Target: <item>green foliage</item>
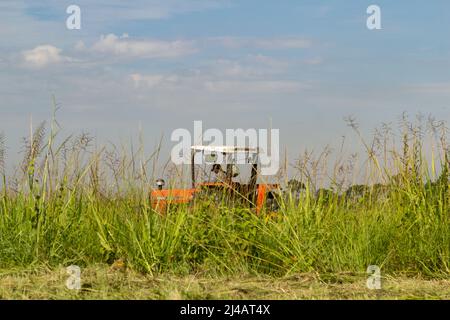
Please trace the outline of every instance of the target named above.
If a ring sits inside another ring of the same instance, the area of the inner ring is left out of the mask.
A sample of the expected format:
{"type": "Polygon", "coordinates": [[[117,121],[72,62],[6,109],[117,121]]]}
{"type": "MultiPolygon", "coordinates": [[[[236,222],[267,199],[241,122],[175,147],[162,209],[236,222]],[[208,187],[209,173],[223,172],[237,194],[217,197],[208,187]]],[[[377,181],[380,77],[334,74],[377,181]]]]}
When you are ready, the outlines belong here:
{"type": "Polygon", "coordinates": [[[225,194],[203,197],[192,204],[169,206],[167,214],[162,216],[152,210],[149,199],[153,177],[149,177],[143,164],[151,162],[151,158],[136,159],[142,148],[131,155],[117,151],[93,150],[86,135],[66,139],[60,146],[55,146],[55,128],[51,131],[47,144],[43,143],[45,130],[42,124],[27,142],[29,147],[25,157],[23,178],[10,178],[0,200],[0,268],[23,267],[42,264],[52,266],[75,264],[110,263],[122,258],[132,269],[149,274],[168,273],[185,273],[238,274],[245,272],[257,274],[286,275],[302,272],[365,272],[368,265],[377,264],[386,272],[408,272],[433,276],[448,276],[450,272],[450,240],[448,158],[443,146],[439,153],[443,156],[440,176],[433,180],[425,164],[421,142],[414,142],[412,149],[405,134],[403,152],[392,152],[391,167],[381,161],[372,149],[368,158],[369,176],[381,177],[382,183],[356,185],[345,188],[336,184],[326,187],[318,183],[310,172],[301,179],[304,183],[293,185],[296,196],[279,197],[280,210],[274,214],[264,211],[258,216],[243,201],[230,204],[225,194]]]}

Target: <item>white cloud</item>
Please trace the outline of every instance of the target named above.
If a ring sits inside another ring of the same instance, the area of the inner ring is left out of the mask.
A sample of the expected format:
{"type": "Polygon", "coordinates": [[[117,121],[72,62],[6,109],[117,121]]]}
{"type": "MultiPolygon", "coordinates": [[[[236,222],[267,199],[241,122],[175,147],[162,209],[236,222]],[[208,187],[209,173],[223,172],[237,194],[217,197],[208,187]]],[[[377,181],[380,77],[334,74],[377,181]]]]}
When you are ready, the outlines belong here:
{"type": "Polygon", "coordinates": [[[306,38],[298,37],[287,37],[265,38],[254,38],[232,37],[218,37],[209,39],[214,43],[217,43],[225,47],[230,48],[252,47],[256,48],[272,50],[285,49],[304,49],[312,47],[312,42],[306,38]]]}
{"type": "Polygon", "coordinates": [[[315,58],[308,59],[304,61],[305,64],[312,65],[319,65],[323,63],[323,59],[319,57],[315,57],[315,58]]]}
{"type": "MultiPolygon", "coordinates": [[[[170,58],[182,56],[190,54],[196,51],[193,45],[192,41],[187,41],[179,40],[173,41],[151,40],[131,40],[127,34],[125,34],[120,37],[113,34],[109,34],[105,36],[101,36],[100,40],[95,43],[89,50],[100,53],[124,57],[156,58],[170,58]]],[[[78,43],[77,48],[79,49],[83,49],[82,45],[78,43]]]]}
{"type": "Polygon", "coordinates": [[[292,38],[283,38],[267,39],[263,39],[255,40],[255,46],[267,49],[300,49],[309,48],[311,45],[311,41],[301,38],[290,37],[292,38]]]}
{"type": "Polygon", "coordinates": [[[178,82],[179,81],[179,77],[175,75],[162,75],[158,74],[150,75],[145,75],[137,73],[133,74],[131,74],[130,77],[136,89],[143,86],[149,88],[153,88],[159,86],[157,85],[170,84],[174,84],[178,82]]]}
{"type": "Polygon", "coordinates": [[[79,40],[75,45],[75,50],[80,51],[86,50],[86,47],[83,41],[81,40],[79,40]]]}
{"type": "Polygon", "coordinates": [[[260,77],[269,74],[273,73],[271,69],[265,66],[261,66],[250,59],[237,60],[221,59],[216,59],[218,60],[210,61],[205,63],[206,70],[203,70],[202,74],[207,74],[216,79],[218,78],[227,79],[231,78],[235,79],[239,78],[240,79],[252,79],[260,77]]]}
{"type": "Polygon", "coordinates": [[[310,88],[310,84],[294,80],[279,79],[290,68],[291,64],[287,61],[280,60],[264,55],[259,54],[257,55],[248,55],[240,60],[219,59],[205,62],[200,67],[189,70],[185,70],[181,73],[151,74],[136,73],[129,75],[129,80],[135,89],[156,89],[168,92],[179,92],[187,90],[192,90],[203,95],[211,95],[216,96],[223,95],[229,97],[247,96],[254,94],[263,95],[268,94],[291,93],[310,88]]]}
{"type": "Polygon", "coordinates": [[[51,45],[40,45],[31,50],[27,50],[22,52],[22,57],[24,65],[29,67],[36,68],[42,68],[52,64],[60,63],[66,61],[70,61],[72,60],[68,57],[61,55],[62,48],[60,49],[51,45]]]}
{"type": "Polygon", "coordinates": [[[309,86],[299,82],[294,81],[274,80],[265,80],[243,81],[236,80],[234,81],[209,81],[205,82],[205,87],[209,92],[220,93],[235,93],[244,94],[248,93],[253,94],[257,93],[261,94],[268,93],[280,93],[297,92],[297,91],[309,88],[309,86]]]}
{"type": "Polygon", "coordinates": [[[151,102],[153,106],[160,108],[164,106],[170,109],[187,103],[198,109],[207,108],[212,104],[219,104],[223,106],[235,105],[243,101],[252,101],[247,108],[253,108],[255,103],[263,105],[269,100],[275,97],[283,98],[283,97],[302,92],[311,88],[311,85],[299,81],[278,79],[248,78],[238,77],[232,78],[220,76],[207,71],[199,73],[195,72],[188,74],[144,74],[136,73],[128,76],[128,83],[131,84],[130,93],[134,99],[144,102],[151,102]]]}
{"type": "Polygon", "coordinates": [[[275,66],[277,67],[282,66],[286,66],[286,62],[278,60],[268,56],[260,54],[256,54],[258,55],[248,55],[247,58],[256,62],[262,64],[269,66],[275,66]]]}
{"type": "Polygon", "coordinates": [[[288,62],[279,60],[259,54],[260,55],[249,55],[240,60],[219,59],[209,63],[208,68],[208,72],[220,77],[235,78],[257,78],[265,76],[283,73],[289,65],[288,62]]]}

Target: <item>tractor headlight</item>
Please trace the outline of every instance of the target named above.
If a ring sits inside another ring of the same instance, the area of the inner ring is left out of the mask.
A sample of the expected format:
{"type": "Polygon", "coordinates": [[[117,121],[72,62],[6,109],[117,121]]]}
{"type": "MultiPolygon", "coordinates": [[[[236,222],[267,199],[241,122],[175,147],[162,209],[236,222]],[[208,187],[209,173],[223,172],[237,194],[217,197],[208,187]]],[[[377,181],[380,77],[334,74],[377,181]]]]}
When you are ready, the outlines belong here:
{"type": "Polygon", "coordinates": [[[159,190],[161,190],[165,184],[165,181],[162,179],[157,179],[156,181],[156,185],[159,190]]]}

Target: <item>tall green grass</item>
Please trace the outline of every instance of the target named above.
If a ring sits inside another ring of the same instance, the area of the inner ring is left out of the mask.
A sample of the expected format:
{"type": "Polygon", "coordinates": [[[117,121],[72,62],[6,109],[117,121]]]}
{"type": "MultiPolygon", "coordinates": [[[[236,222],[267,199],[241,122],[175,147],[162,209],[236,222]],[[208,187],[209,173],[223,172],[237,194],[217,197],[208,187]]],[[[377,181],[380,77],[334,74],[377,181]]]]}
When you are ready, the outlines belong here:
{"type": "Polygon", "coordinates": [[[95,263],[112,263],[118,259],[124,259],[129,267],[148,273],[202,273],[211,274],[264,273],[278,276],[304,272],[332,273],[337,272],[365,272],[368,265],[379,265],[385,273],[401,272],[447,278],[450,273],[450,250],[449,163],[445,124],[430,120],[428,129],[402,120],[399,142],[391,130],[383,127],[369,143],[363,139],[355,122],[348,120],[367,152],[364,157],[353,155],[346,158],[340,153],[332,164],[329,150],[317,156],[307,152],[295,163],[297,183],[284,187],[278,200],[280,209],[274,214],[266,211],[258,216],[246,206],[229,204],[207,196],[189,205],[169,206],[167,214],[162,216],[152,210],[149,197],[154,180],[153,169],[159,156],[157,152],[145,157],[142,142],[138,149],[128,152],[123,148],[93,146],[92,138],[85,134],[58,139],[59,127],[53,118],[47,135],[44,123],[34,129],[25,141],[25,157],[16,174],[6,176],[4,137],[0,137],[0,172],[3,180],[0,204],[0,268],[10,268],[43,265],[54,266],[76,264],[83,266],[95,263]]]}

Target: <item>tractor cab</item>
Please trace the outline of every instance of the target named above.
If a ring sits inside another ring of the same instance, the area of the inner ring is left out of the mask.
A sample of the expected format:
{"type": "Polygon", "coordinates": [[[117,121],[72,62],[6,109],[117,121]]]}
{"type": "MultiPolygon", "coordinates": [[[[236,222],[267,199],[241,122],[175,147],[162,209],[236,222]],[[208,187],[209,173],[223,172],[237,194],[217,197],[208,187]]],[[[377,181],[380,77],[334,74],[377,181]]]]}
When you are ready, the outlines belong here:
{"type": "Polygon", "coordinates": [[[239,203],[253,208],[258,215],[263,207],[268,207],[270,211],[274,211],[275,194],[280,187],[276,184],[264,184],[258,182],[259,148],[228,146],[200,146],[191,146],[191,189],[163,189],[164,182],[161,178],[157,180],[157,189],[152,191],[151,196],[152,207],[159,212],[165,211],[168,204],[189,203],[202,198],[211,196],[219,202],[224,201],[230,205],[239,203]]]}
{"type": "Polygon", "coordinates": [[[229,146],[191,146],[192,153],[191,156],[191,174],[192,188],[203,190],[220,190],[229,195],[236,196],[240,196],[250,200],[255,196],[258,176],[258,148],[239,147],[229,146]]]}

